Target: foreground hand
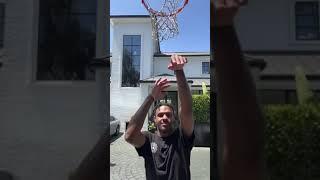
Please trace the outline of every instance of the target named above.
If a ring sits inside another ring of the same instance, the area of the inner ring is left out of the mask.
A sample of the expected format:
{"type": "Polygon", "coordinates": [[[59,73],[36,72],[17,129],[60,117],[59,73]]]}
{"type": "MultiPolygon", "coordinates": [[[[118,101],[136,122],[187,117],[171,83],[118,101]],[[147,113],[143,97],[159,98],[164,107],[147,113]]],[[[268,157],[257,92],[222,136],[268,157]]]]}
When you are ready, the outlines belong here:
{"type": "Polygon", "coordinates": [[[168,69],[175,71],[178,70],[182,70],[184,66],[187,62],[187,58],[186,58],[175,54],[171,56],[171,60],[168,66],[168,69]]]}
{"type": "Polygon", "coordinates": [[[211,12],[211,26],[221,27],[222,26],[228,26],[233,25],[233,21],[235,16],[237,12],[240,7],[247,4],[247,0],[211,0],[210,3],[211,9],[213,9],[213,12],[211,12]]]}
{"type": "Polygon", "coordinates": [[[163,92],[164,90],[170,86],[168,80],[163,78],[159,78],[155,83],[155,84],[152,90],[151,95],[154,99],[155,101],[161,99],[165,96],[165,92],[163,92]]]}

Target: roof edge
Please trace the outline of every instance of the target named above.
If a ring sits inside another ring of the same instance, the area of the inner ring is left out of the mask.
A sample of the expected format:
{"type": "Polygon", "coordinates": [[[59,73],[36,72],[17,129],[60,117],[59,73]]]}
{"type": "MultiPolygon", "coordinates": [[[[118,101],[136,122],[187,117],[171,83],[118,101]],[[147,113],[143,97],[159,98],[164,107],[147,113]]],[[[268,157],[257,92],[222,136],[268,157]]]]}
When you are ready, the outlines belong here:
{"type": "Polygon", "coordinates": [[[150,18],[150,16],[148,15],[110,15],[110,18],[150,18]]]}

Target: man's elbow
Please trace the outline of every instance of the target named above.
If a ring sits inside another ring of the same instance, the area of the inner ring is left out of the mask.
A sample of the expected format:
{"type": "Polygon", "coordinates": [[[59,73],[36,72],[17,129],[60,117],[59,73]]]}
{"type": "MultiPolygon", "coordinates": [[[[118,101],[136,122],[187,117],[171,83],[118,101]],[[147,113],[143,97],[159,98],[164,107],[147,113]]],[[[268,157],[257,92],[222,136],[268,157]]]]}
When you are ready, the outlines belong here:
{"type": "Polygon", "coordinates": [[[134,140],[136,136],[136,133],[133,131],[129,129],[125,132],[125,141],[129,143],[132,143],[134,140]]]}
{"type": "Polygon", "coordinates": [[[128,134],[126,131],[125,137],[125,141],[129,143],[132,142],[133,138],[131,134],[128,134]]]}

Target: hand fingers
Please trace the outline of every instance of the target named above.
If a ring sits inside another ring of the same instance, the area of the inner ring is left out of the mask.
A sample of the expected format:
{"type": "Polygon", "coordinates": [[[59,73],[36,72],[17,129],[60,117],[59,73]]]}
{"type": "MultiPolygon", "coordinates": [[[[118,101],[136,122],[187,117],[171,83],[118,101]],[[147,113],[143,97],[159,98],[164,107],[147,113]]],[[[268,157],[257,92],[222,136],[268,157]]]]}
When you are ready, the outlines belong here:
{"type": "Polygon", "coordinates": [[[224,0],[219,0],[215,1],[213,0],[212,3],[212,8],[215,9],[213,10],[218,9],[225,6],[224,0]]]}
{"type": "Polygon", "coordinates": [[[182,56],[180,56],[176,54],[175,54],[171,56],[171,62],[168,67],[168,68],[176,64],[183,64],[187,63],[187,58],[186,58],[182,56]]]}
{"type": "Polygon", "coordinates": [[[161,79],[161,76],[160,78],[156,80],[155,85],[159,85],[158,84],[161,79]]]}
{"type": "Polygon", "coordinates": [[[161,86],[166,83],[167,83],[167,79],[163,79],[157,84],[160,86],[161,86]]]}
{"type": "Polygon", "coordinates": [[[225,3],[226,6],[230,8],[238,8],[240,6],[240,2],[239,4],[238,0],[226,0],[225,3]]]}
{"type": "Polygon", "coordinates": [[[177,57],[176,56],[178,55],[175,54],[171,56],[171,64],[174,65],[177,63],[177,57]]]}
{"type": "Polygon", "coordinates": [[[160,90],[161,88],[161,91],[171,86],[170,85],[168,82],[167,84],[166,84],[162,86],[161,86],[160,90]]]}
{"type": "Polygon", "coordinates": [[[166,79],[165,81],[160,82],[159,85],[161,87],[169,83],[166,79]]]}
{"type": "Polygon", "coordinates": [[[161,86],[166,83],[167,83],[167,79],[165,78],[159,78],[155,84],[155,86],[161,86]]]}
{"type": "Polygon", "coordinates": [[[184,57],[184,63],[188,63],[188,61],[186,57],[184,57]]]}
{"type": "Polygon", "coordinates": [[[180,58],[181,64],[185,64],[186,63],[185,58],[186,57],[180,56],[180,58]]]}
{"type": "Polygon", "coordinates": [[[179,60],[180,58],[180,64],[186,64],[187,62],[186,58],[181,56],[180,56],[179,60]]]}
{"type": "Polygon", "coordinates": [[[247,5],[248,1],[249,0],[238,0],[240,5],[247,5]]]}
{"type": "Polygon", "coordinates": [[[217,7],[218,9],[223,7],[226,8],[238,8],[242,5],[246,5],[248,2],[248,0],[212,0],[211,3],[211,4],[215,10],[217,7]]]}

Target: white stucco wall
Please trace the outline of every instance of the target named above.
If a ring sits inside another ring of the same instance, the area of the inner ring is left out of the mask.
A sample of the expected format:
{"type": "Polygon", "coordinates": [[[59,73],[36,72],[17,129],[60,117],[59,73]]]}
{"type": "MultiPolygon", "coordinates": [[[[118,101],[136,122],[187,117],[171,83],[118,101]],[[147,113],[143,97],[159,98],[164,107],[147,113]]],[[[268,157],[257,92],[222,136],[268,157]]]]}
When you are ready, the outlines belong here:
{"type": "Polygon", "coordinates": [[[263,0],[258,0],[254,1],[250,1],[246,7],[241,8],[237,17],[235,21],[237,28],[242,47],[245,50],[305,50],[319,50],[320,46],[320,41],[316,41],[308,42],[295,41],[295,26],[294,5],[297,0],[271,0],[267,1],[263,0]]]}
{"type": "MultiPolygon", "coordinates": [[[[98,137],[102,130],[102,123],[99,114],[99,99],[98,90],[95,82],[74,82],[70,81],[62,82],[42,82],[34,81],[35,68],[36,60],[38,17],[38,0],[28,0],[24,1],[16,0],[6,0],[5,39],[3,51],[5,55],[1,60],[4,64],[0,71],[0,112],[1,116],[0,125],[0,169],[9,171],[14,175],[16,179],[48,180],[67,179],[68,174],[78,166],[80,162],[97,141],[98,137]]],[[[106,11],[105,6],[101,6],[106,11]]]]}
{"type": "Polygon", "coordinates": [[[112,56],[111,60],[112,66],[111,70],[110,101],[110,110],[112,115],[119,119],[122,123],[124,128],[124,122],[130,119],[130,117],[134,114],[141,104],[145,97],[143,91],[143,87],[121,87],[122,67],[122,59],[123,39],[123,35],[141,35],[141,51],[140,74],[140,79],[144,79],[150,77],[152,72],[152,61],[154,49],[151,31],[151,22],[149,17],[127,18],[111,18],[113,36],[112,49],[112,56]]]}
{"type": "MultiPolygon", "coordinates": [[[[186,77],[208,77],[209,79],[210,75],[208,74],[202,74],[202,62],[209,62],[210,60],[210,56],[184,56],[188,59],[188,63],[185,65],[184,70],[186,77]]],[[[153,64],[154,72],[154,76],[155,76],[166,73],[167,74],[174,74],[173,71],[169,70],[167,67],[170,61],[170,57],[155,57],[154,60],[154,66],[153,64]]]]}

